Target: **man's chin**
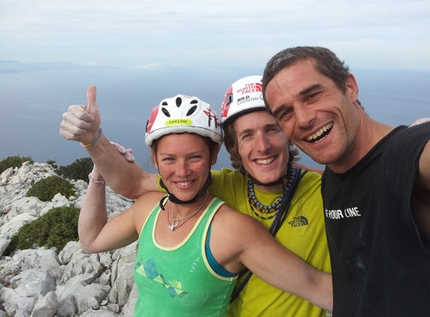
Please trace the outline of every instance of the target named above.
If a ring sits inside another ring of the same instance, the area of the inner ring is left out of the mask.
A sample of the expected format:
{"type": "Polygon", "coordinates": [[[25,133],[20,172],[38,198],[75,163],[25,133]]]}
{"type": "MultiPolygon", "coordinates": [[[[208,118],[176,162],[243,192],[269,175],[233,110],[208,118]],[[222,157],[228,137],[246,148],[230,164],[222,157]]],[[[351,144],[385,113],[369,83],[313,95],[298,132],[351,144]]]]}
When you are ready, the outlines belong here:
{"type": "Polygon", "coordinates": [[[261,183],[264,184],[268,184],[273,183],[279,180],[282,176],[281,175],[271,176],[273,177],[268,177],[267,174],[259,177],[254,178],[257,180],[261,183]]]}

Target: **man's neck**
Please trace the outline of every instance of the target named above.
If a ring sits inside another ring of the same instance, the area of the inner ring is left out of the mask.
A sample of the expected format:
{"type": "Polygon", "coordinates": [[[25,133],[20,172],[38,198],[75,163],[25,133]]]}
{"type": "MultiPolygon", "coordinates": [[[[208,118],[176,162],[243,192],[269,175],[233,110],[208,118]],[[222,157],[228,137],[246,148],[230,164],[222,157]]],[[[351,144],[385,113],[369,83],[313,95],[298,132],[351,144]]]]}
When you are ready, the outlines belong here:
{"type": "Polygon", "coordinates": [[[380,141],[395,128],[374,120],[362,111],[360,118],[361,122],[357,136],[354,143],[349,147],[349,151],[344,154],[343,160],[340,160],[334,164],[327,165],[332,171],[339,174],[344,173],[353,167],[380,141]]]}

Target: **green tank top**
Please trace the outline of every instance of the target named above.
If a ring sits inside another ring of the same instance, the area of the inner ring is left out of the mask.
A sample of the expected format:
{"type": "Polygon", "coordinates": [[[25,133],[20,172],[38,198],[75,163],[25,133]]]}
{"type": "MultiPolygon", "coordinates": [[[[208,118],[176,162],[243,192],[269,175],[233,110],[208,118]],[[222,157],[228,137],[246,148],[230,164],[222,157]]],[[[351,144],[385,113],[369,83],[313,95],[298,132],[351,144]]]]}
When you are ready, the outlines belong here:
{"type": "Polygon", "coordinates": [[[225,316],[231,293],[234,287],[237,276],[233,277],[224,277],[218,274],[210,267],[205,250],[205,243],[209,226],[216,212],[224,202],[215,197],[204,211],[187,237],[178,245],[174,247],[164,247],[155,242],[155,225],[161,212],[164,213],[158,205],[153,209],[141,231],[134,269],[134,278],[139,291],[134,316],[156,317],[171,316],[225,316]]]}

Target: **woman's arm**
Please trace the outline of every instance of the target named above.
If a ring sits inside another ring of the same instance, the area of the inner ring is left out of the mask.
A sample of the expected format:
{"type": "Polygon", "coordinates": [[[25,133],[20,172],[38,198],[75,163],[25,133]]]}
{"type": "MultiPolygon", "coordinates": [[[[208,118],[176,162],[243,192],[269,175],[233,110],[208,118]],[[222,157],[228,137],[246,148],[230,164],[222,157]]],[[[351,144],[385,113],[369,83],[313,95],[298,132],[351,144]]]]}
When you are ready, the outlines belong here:
{"type": "Polygon", "coordinates": [[[268,283],[282,290],[295,294],[328,311],[332,311],[333,303],[332,281],[331,275],[320,271],[311,266],[302,259],[278,243],[268,231],[256,220],[246,215],[236,212],[216,214],[213,226],[213,238],[211,238],[211,249],[217,261],[230,272],[238,272],[238,264],[243,264],[256,275],[268,283]]]}
{"type": "Polygon", "coordinates": [[[147,192],[154,191],[159,191],[158,186],[158,175],[149,173],[144,170],[136,163],[127,161],[124,157],[106,137],[103,133],[99,140],[93,145],[87,148],[86,148],[91,158],[98,168],[100,172],[106,180],[110,187],[116,192],[128,198],[135,199],[147,192]]]}
{"type": "MultiPolygon", "coordinates": [[[[246,236],[248,246],[241,255],[240,259],[243,264],[255,274],[268,283],[282,290],[295,294],[328,311],[332,311],[333,307],[333,295],[331,274],[322,272],[314,268],[299,257],[281,245],[263,228],[255,228],[255,232],[246,236]]],[[[261,226],[258,222],[254,227],[261,226]]]]}
{"type": "Polygon", "coordinates": [[[89,253],[94,253],[107,251],[119,248],[128,245],[137,239],[138,235],[133,214],[133,206],[129,209],[114,217],[108,221],[106,206],[105,182],[95,166],[90,176],[90,181],[79,216],[78,227],[79,237],[82,249],[89,253]]]}

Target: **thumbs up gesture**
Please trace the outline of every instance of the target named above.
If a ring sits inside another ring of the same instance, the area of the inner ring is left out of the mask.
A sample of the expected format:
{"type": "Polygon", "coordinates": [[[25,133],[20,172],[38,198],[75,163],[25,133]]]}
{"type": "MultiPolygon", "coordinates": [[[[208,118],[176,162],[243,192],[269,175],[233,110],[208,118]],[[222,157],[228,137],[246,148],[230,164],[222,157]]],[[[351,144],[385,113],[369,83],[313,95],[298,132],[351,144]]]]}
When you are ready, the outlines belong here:
{"type": "Polygon", "coordinates": [[[73,105],[69,106],[68,111],[62,114],[63,121],[60,124],[60,128],[59,132],[65,139],[78,141],[84,144],[88,144],[98,136],[100,132],[100,123],[101,125],[100,115],[96,99],[97,97],[96,86],[92,85],[87,88],[87,105],[73,105]]]}

